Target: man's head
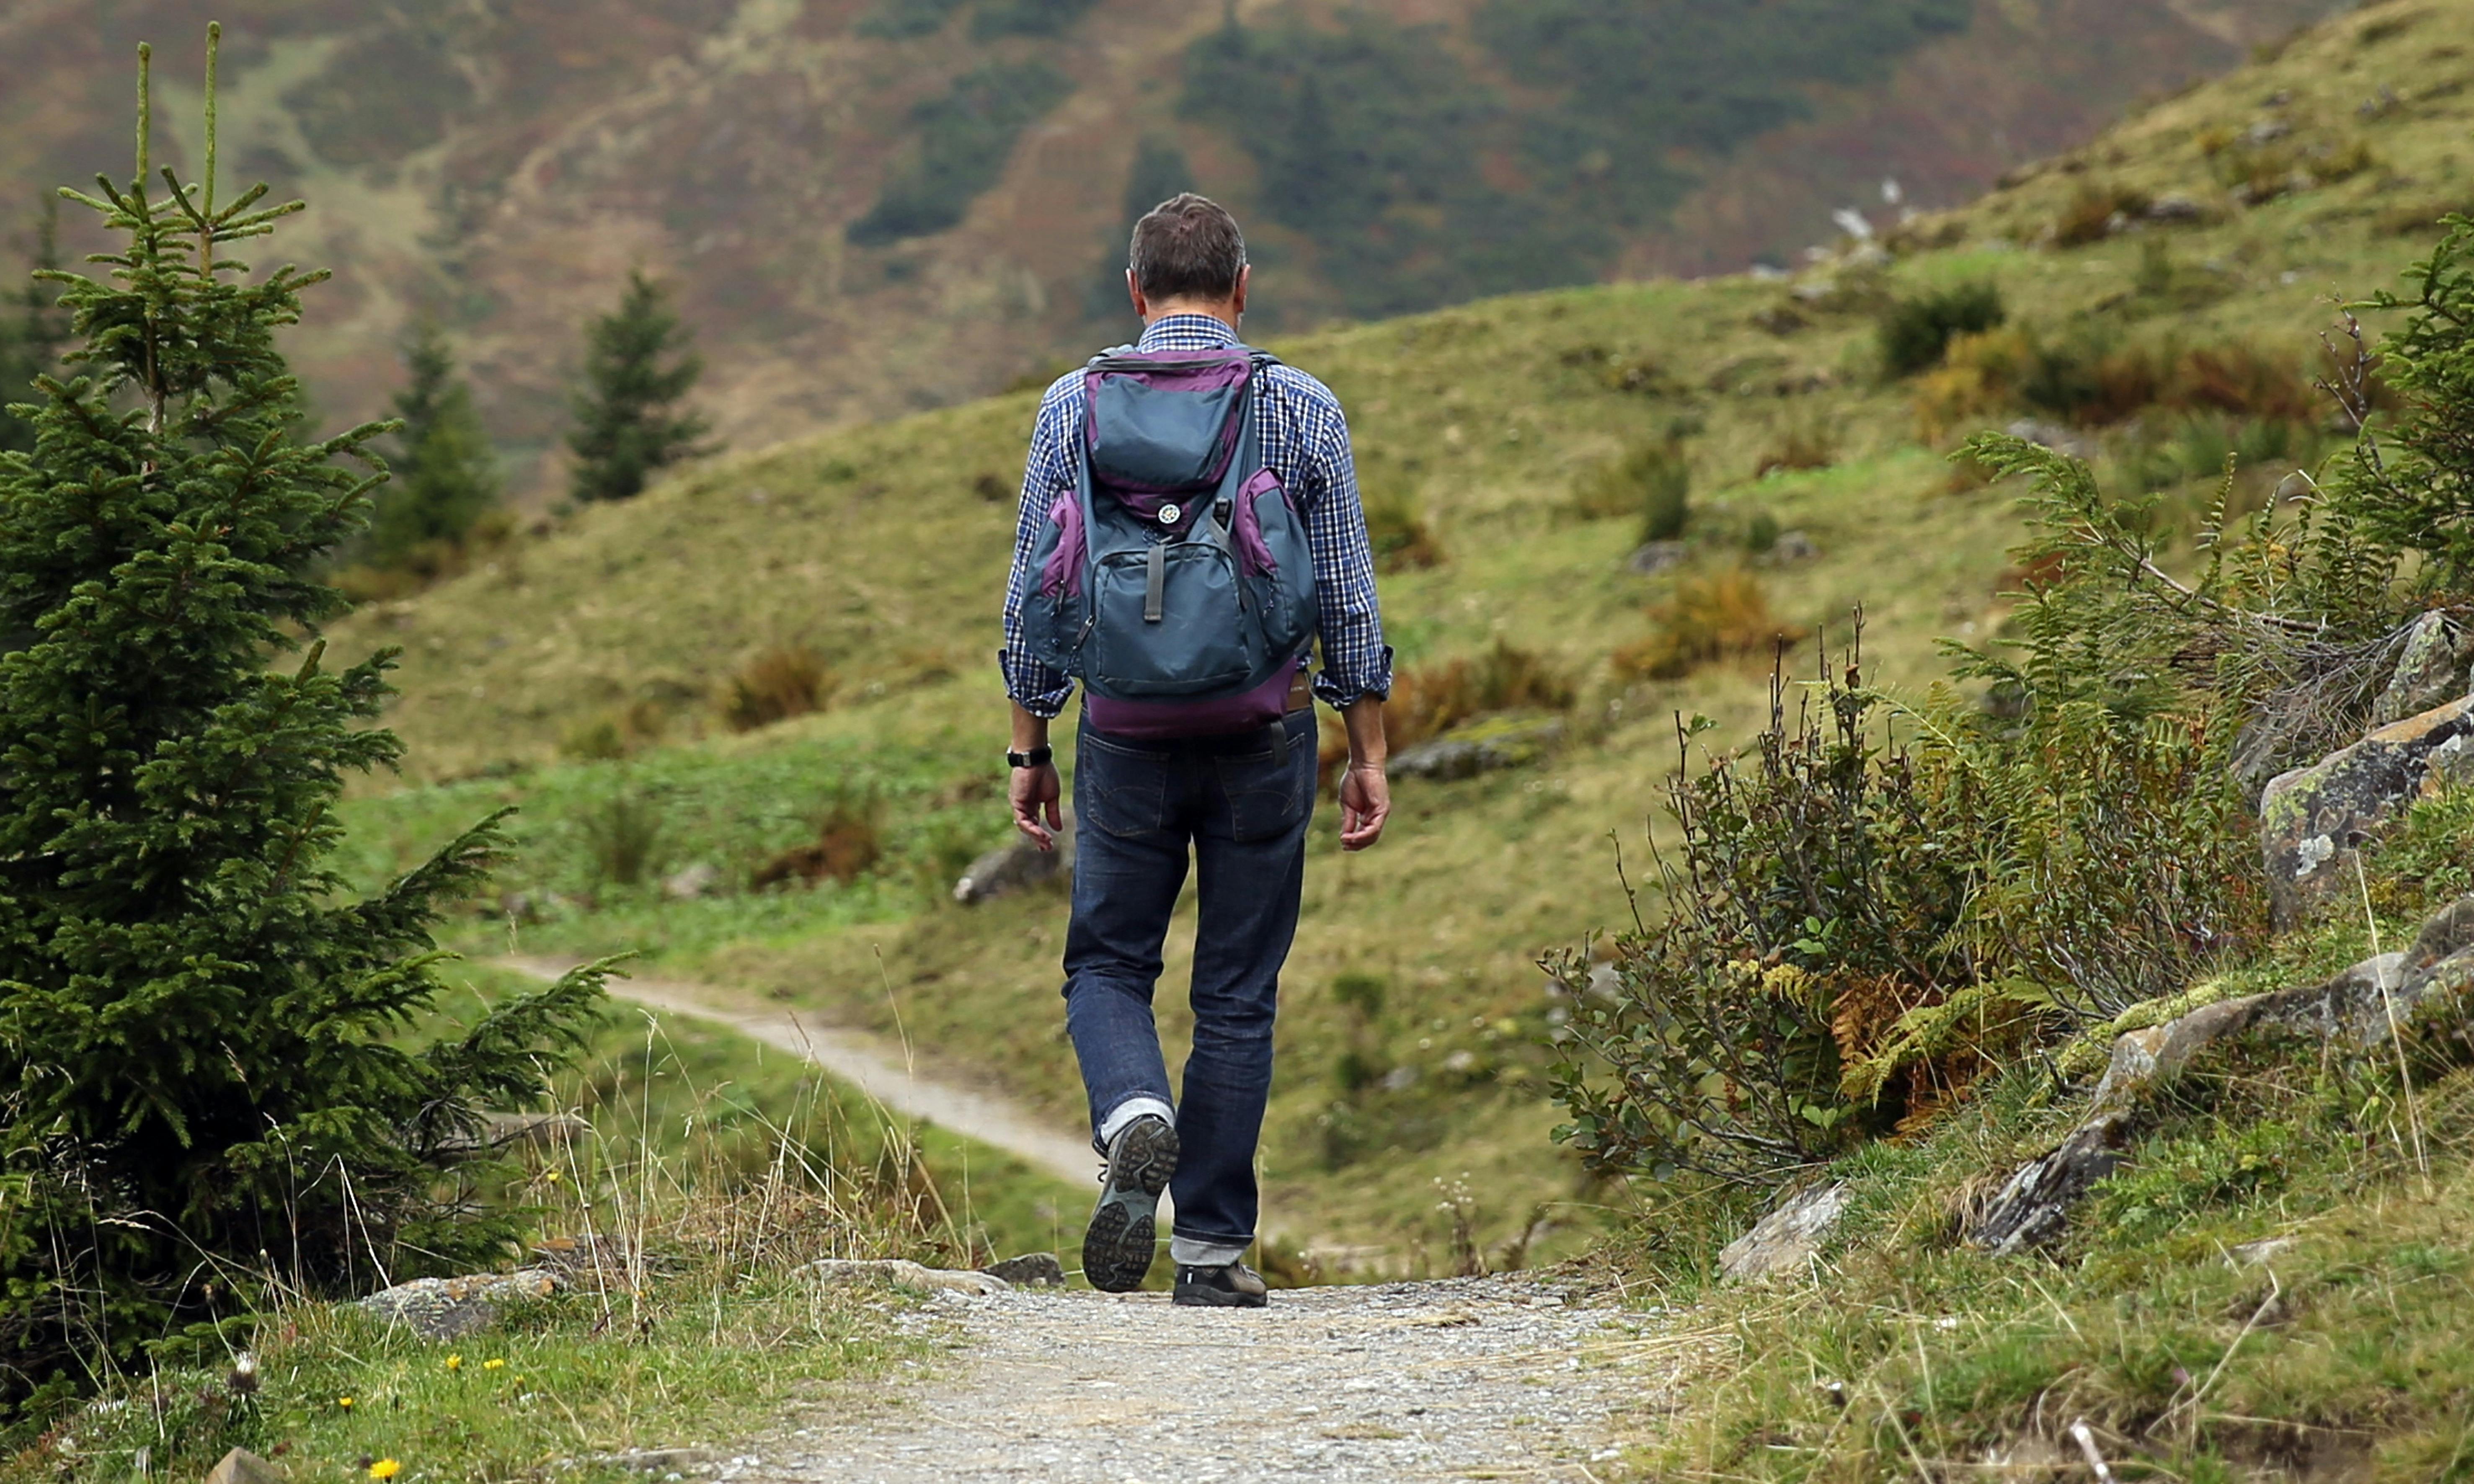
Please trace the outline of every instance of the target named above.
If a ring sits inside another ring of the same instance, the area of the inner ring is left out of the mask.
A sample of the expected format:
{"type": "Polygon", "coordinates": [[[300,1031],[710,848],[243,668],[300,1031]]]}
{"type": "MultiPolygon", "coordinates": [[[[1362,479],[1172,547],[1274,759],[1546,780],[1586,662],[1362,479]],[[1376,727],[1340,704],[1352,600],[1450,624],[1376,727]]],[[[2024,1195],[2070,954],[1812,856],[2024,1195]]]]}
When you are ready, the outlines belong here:
{"type": "Polygon", "coordinates": [[[1249,274],[1243,237],[1235,220],[1223,207],[1201,195],[1187,191],[1158,205],[1135,225],[1130,245],[1128,281],[1134,307],[1147,323],[1170,313],[1202,313],[1235,327],[1245,311],[1249,274]]]}

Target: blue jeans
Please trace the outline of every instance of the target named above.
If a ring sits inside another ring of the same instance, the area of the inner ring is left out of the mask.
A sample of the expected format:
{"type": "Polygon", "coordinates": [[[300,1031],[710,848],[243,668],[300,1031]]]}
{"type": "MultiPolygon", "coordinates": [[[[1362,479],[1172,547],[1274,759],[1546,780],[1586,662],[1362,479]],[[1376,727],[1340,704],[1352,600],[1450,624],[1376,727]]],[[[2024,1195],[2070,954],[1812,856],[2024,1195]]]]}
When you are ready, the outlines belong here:
{"type": "Polygon", "coordinates": [[[1181,1151],[1171,1189],[1176,1206],[1173,1251],[1207,1252],[1224,1262],[1251,1243],[1259,1209],[1252,1161],[1270,1087],[1278,976],[1293,940],[1299,912],[1306,829],[1314,802],[1318,731],[1307,709],[1261,730],[1229,737],[1150,742],[1114,738],[1081,726],[1073,783],[1078,830],[1071,923],[1064,957],[1067,1025],[1085,1082],[1096,1138],[1115,1110],[1137,1101],[1170,1104],[1170,1084],[1152,1010],[1163,944],[1185,877],[1190,846],[1198,868],[1199,914],[1190,995],[1196,1027],[1175,1116],[1181,1151]]]}

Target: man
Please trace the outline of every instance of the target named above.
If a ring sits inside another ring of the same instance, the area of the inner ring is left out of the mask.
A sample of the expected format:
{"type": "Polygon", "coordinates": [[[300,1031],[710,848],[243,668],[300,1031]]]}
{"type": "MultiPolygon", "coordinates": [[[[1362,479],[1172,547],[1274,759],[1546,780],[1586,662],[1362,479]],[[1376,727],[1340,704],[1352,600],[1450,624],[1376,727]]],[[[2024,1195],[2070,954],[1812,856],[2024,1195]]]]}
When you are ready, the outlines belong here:
{"type": "MultiPolygon", "coordinates": [[[[1318,776],[1314,695],[1340,711],[1350,749],[1339,791],[1343,849],[1365,850],[1379,841],[1389,811],[1381,707],[1392,682],[1345,415],[1334,395],[1311,376],[1270,362],[1250,383],[1262,459],[1304,517],[1322,663],[1309,689],[1299,668],[1282,719],[1233,734],[1139,740],[1079,723],[1074,788],[1079,838],[1064,964],[1067,1023],[1086,1084],[1104,1187],[1084,1240],[1083,1269],[1095,1286],[1114,1292],[1139,1288],[1152,1261],[1158,1195],[1174,1192],[1175,1303],[1255,1307],[1267,1302],[1264,1281],[1240,1260],[1253,1240],[1259,1205],[1252,1162],[1269,1090],[1277,982],[1298,917],[1306,832],[1318,776]],[[1200,903],[1191,994],[1196,1028],[1179,1103],[1174,1103],[1151,1008],[1167,931],[1192,850],[1200,903]]],[[[1062,824],[1048,729],[1070,696],[1069,677],[1033,658],[1025,642],[1024,610],[1041,531],[1085,465],[1085,377],[1079,371],[1055,382],[1042,401],[1031,445],[1000,658],[1012,706],[1010,805],[1017,828],[1045,851],[1062,824]]],[[[1146,326],[1135,353],[1208,353],[1236,347],[1251,277],[1237,222],[1214,202],[1189,192],[1154,207],[1133,230],[1128,281],[1133,308],[1146,326]]]]}

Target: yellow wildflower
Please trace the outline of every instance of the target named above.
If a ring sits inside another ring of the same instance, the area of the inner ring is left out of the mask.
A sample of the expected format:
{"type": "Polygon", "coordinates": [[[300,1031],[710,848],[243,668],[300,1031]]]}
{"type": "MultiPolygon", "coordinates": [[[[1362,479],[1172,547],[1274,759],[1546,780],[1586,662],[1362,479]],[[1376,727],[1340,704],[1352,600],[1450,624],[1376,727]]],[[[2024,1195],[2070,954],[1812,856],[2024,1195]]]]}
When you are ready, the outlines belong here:
{"type": "Polygon", "coordinates": [[[353,1399],[349,1396],[337,1398],[337,1404],[340,1408],[349,1409],[353,1406],[353,1399]]]}
{"type": "Polygon", "coordinates": [[[483,1370],[494,1371],[503,1369],[506,1363],[502,1358],[491,1358],[483,1363],[483,1370]]]}
{"type": "Polygon", "coordinates": [[[555,1169],[550,1169],[545,1172],[544,1178],[546,1182],[555,1183],[560,1180],[560,1173],[555,1169]]]}
{"type": "Polygon", "coordinates": [[[382,1481],[393,1479],[400,1471],[401,1467],[399,1461],[392,1458],[382,1458],[372,1464],[367,1471],[370,1478],[382,1481]]]}
{"type": "Polygon", "coordinates": [[[445,1359],[444,1366],[449,1372],[459,1371],[463,1363],[463,1357],[459,1354],[451,1354],[445,1359]]]}

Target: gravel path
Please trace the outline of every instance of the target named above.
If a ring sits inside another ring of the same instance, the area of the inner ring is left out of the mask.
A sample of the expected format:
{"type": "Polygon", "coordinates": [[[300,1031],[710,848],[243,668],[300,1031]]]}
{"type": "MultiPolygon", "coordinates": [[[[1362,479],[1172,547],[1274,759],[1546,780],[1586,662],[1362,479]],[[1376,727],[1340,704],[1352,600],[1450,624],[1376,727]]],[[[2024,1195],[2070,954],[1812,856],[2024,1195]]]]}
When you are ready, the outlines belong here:
{"type": "MultiPolygon", "coordinates": [[[[1085,1139],[1043,1127],[1003,1098],[919,1075],[899,1048],[864,1034],[815,1022],[788,1010],[735,1007],[730,993],[710,986],[652,978],[620,977],[608,982],[609,994],[654,1010],[719,1024],[805,1059],[847,1083],[895,1113],[930,1122],[1016,1156],[1028,1163],[1079,1185],[1094,1185],[1099,1161],[1085,1139]]],[[[500,966],[550,982],[586,960],[514,955],[494,961],[500,966]]]]}
{"type": "Polygon", "coordinates": [[[786,1430],[720,1467],[725,1484],[923,1484],[927,1481],[1053,1481],[1056,1484],[1251,1484],[1255,1481],[1460,1478],[1595,1479],[1617,1411],[1660,1403],[1666,1373],[1641,1367],[1661,1320],[1637,1311],[1569,1303],[1554,1286],[1520,1276],[1276,1292],[1266,1311],[1174,1309],[1163,1296],[1021,1290],[990,1297],[943,1294],[911,1323],[945,1327],[960,1342],[958,1374],[895,1389],[858,1416],[786,1430]]]}

